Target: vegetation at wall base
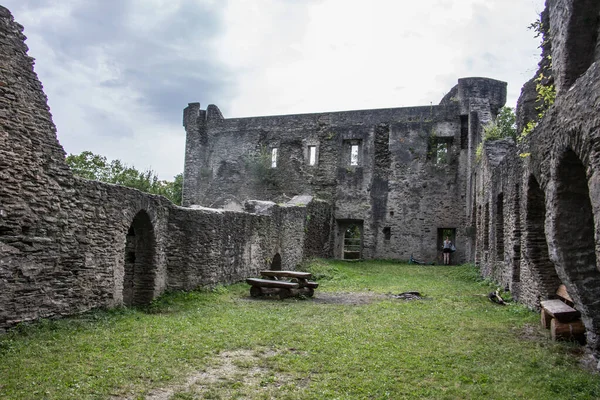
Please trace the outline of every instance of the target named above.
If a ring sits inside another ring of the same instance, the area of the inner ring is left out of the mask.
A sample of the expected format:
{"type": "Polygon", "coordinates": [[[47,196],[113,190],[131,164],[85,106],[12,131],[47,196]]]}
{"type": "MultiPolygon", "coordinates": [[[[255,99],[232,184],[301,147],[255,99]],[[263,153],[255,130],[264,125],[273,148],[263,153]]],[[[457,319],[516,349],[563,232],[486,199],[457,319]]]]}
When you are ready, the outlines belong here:
{"type": "Polygon", "coordinates": [[[142,399],[162,389],[164,398],[179,399],[279,398],[284,399],[413,399],[588,399],[600,397],[600,378],[580,368],[581,347],[551,341],[547,332],[539,326],[539,315],[517,304],[499,306],[488,301],[489,283],[481,280],[474,266],[419,266],[387,261],[366,261],[359,263],[316,260],[303,266],[314,273],[320,284],[314,299],[250,299],[248,285],[242,283],[199,291],[167,293],[147,307],[136,309],[121,308],[88,313],[76,318],[43,321],[18,327],[0,339],[0,399],[142,399]],[[418,290],[425,299],[406,301],[388,295],[418,290]]]}

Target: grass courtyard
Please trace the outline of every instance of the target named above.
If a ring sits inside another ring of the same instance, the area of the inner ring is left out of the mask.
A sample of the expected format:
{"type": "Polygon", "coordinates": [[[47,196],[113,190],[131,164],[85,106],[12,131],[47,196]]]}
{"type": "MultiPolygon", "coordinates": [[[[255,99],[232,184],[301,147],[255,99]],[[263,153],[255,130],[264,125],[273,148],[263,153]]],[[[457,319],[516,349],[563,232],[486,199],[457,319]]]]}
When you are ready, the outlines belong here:
{"type": "Polygon", "coordinates": [[[548,333],[539,327],[539,315],[517,304],[499,306],[490,302],[486,296],[493,288],[478,279],[473,266],[419,266],[380,261],[350,263],[318,260],[306,266],[320,281],[314,299],[252,299],[245,283],[205,291],[168,293],[144,309],[121,309],[93,312],[78,317],[23,326],[0,338],[0,399],[332,399],[589,399],[600,398],[600,377],[581,368],[582,349],[577,345],[551,342],[548,333]],[[418,290],[425,299],[406,301],[388,295],[418,290]]]}

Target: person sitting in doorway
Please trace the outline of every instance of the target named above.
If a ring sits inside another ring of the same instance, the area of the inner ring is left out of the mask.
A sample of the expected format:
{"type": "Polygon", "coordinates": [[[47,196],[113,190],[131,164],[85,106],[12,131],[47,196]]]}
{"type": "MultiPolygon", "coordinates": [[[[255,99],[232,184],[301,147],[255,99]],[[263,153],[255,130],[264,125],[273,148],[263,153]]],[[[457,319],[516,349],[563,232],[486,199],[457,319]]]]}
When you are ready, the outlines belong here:
{"type": "Polygon", "coordinates": [[[450,263],[450,255],[452,251],[452,243],[449,238],[449,236],[446,236],[446,238],[443,243],[443,250],[442,248],[444,265],[449,265],[450,263]]]}

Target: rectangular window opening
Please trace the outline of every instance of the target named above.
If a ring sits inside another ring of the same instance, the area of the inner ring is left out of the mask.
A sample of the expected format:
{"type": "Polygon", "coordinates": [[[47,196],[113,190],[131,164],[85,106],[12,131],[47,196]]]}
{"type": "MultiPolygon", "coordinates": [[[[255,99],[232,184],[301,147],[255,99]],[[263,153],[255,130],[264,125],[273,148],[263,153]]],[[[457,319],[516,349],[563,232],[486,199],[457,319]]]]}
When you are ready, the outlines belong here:
{"type": "Polygon", "coordinates": [[[308,156],[309,165],[313,166],[316,165],[316,146],[308,146],[308,156]]]}
{"type": "Polygon", "coordinates": [[[468,115],[462,115],[460,116],[461,126],[461,149],[468,149],[468,140],[469,126],[468,115]]]}
{"type": "Polygon", "coordinates": [[[278,149],[276,148],[272,148],[271,157],[271,166],[272,168],[276,168],[277,167],[277,163],[278,149]]]}
{"type": "Polygon", "coordinates": [[[391,227],[385,227],[383,228],[384,240],[389,241],[391,238],[391,227]]]}
{"type": "Polygon", "coordinates": [[[449,163],[450,152],[450,148],[452,144],[452,138],[442,138],[439,137],[431,139],[430,146],[429,158],[436,164],[445,164],[449,163]]]}
{"type": "Polygon", "coordinates": [[[359,145],[357,144],[352,144],[351,146],[350,159],[350,165],[353,166],[357,166],[359,162],[359,145]]]}

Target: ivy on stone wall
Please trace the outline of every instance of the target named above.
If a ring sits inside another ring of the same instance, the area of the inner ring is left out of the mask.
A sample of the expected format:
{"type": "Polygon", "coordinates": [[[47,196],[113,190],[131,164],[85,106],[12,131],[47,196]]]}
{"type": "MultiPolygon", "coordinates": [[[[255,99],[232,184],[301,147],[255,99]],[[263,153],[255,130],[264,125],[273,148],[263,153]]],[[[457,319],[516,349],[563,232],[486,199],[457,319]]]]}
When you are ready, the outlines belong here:
{"type": "Polygon", "coordinates": [[[256,153],[246,156],[245,161],[246,167],[255,183],[262,184],[271,187],[278,187],[279,185],[278,169],[272,167],[272,154],[266,146],[261,145],[256,153]]]}
{"type": "Polygon", "coordinates": [[[528,27],[535,32],[534,38],[542,37],[542,41],[539,47],[542,48],[542,60],[539,64],[540,68],[539,72],[535,79],[536,87],[536,105],[537,114],[535,119],[527,123],[520,134],[518,140],[522,141],[533,131],[548,109],[554,104],[556,97],[556,88],[554,82],[552,67],[552,59],[550,54],[544,55],[544,53],[549,53],[551,48],[551,38],[549,34],[548,29],[542,22],[542,16],[528,27]]]}

